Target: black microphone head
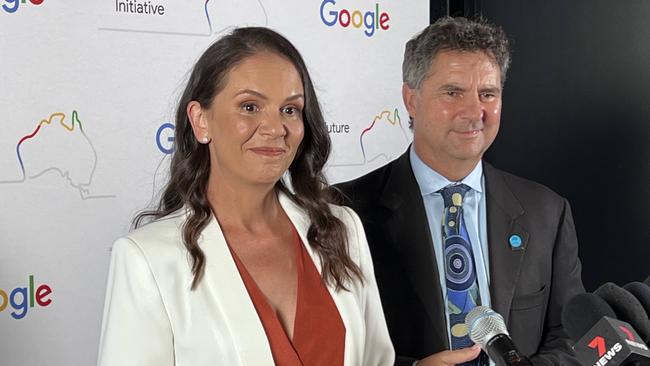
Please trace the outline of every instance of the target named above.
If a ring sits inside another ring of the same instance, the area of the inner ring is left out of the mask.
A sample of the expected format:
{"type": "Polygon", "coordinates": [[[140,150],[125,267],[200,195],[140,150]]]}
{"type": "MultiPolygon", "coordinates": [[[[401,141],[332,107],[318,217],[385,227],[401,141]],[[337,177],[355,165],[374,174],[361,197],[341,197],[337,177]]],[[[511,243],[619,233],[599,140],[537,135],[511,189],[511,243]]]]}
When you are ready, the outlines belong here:
{"type": "Polygon", "coordinates": [[[584,293],[573,296],[565,305],[562,312],[562,321],[565,331],[575,343],[594,326],[602,317],[606,316],[612,318],[616,318],[616,313],[606,301],[597,295],[590,293],[584,293]]]}
{"type": "Polygon", "coordinates": [[[640,282],[632,282],[624,286],[624,290],[625,289],[634,295],[644,308],[646,312],[646,315],[650,316],[650,286],[640,282]]]}
{"type": "Polygon", "coordinates": [[[650,340],[650,320],[643,307],[639,301],[628,291],[612,283],[605,283],[594,292],[608,303],[616,313],[618,319],[628,323],[637,331],[644,341],[650,340]]]}

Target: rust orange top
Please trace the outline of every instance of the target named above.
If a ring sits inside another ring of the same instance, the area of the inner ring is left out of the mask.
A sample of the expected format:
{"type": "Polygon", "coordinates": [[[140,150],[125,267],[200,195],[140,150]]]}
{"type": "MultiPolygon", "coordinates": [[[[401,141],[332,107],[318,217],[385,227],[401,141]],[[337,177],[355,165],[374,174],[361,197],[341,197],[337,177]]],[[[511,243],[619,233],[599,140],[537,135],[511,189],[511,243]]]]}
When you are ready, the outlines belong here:
{"type": "Polygon", "coordinates": [[[289,338],[273,308],[232,249],[231,252],[243,281],[259,316],[269,342],[273,357],[276,366],[342,366],[344,361],[345,337],[345,328],[337,308],[314,263],[302,242],[298,234],[294,229],[295,246],[297,270],[297,291],[296,308],[294,324],[293,339],[289,338]]]}

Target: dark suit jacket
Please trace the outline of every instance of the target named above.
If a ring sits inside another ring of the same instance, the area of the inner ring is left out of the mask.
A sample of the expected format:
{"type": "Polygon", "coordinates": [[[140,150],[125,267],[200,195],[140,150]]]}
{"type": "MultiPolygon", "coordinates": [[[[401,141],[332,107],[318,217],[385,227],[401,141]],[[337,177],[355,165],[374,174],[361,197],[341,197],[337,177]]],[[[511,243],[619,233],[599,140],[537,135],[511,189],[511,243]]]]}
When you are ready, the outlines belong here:
{"type": "MultiPolygon", "coordinates": [[[[579,365],[572,352],[561,322],[562,305],[577,293],[584,292],[575,230],[568,202],[544,186],[501,171],[484,162],[487,214],[491,307],[503,316],[515,345],[537,365],[579,365]],[[520,235],[524,244],[518,249],[510,248],[509,237],[513,234],[520,235]]],[[[445,311],[433,246],[422,197],[411,167],[408,150],[401,157],[385,166],[355,180],[337,185],[343,195],[343,202],[353,208],[361,217],[370,247],[384,312],[397,356],[396,365],[412,366],[413,361],[449,349],[445,311]]]]}

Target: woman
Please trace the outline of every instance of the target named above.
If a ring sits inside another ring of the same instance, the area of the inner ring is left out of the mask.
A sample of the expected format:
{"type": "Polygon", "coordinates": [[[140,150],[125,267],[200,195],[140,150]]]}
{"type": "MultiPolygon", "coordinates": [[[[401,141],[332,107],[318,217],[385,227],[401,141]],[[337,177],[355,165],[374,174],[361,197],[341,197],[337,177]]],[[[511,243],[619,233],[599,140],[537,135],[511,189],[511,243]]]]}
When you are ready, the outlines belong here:
{"type": "Polygon", "coordinates": [[[138,229],[115,243],[112,254],[98,363],[103,366],[317,365],[392,365],[394,357],[379,299],[369,251],[361,224],[353,210],[329,204],[322,169],[330,152],[330,141],[305,63],[291,43],[277,33],[264,28],[239,28],[215,43],[198,59],[179,104],[176,119],[176,148],[171,165],[170,178],[157,210],[141,213],[134,222],[138,229]],[[145,226],[139,225],[146,217],[155,219],[145,226]]]}

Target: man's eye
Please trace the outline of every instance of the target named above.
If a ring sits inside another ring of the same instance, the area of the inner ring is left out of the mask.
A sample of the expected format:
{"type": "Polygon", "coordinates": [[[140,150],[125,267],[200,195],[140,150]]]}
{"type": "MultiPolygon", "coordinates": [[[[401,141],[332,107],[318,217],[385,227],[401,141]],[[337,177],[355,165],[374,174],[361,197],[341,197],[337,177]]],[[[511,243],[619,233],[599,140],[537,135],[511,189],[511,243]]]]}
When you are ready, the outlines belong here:
{"type": "Polygon", "coordinates": [[[459,95],[459,93],[455,91],[448,91],[445,93],[449,96],[455,97],[459,95]]]}

